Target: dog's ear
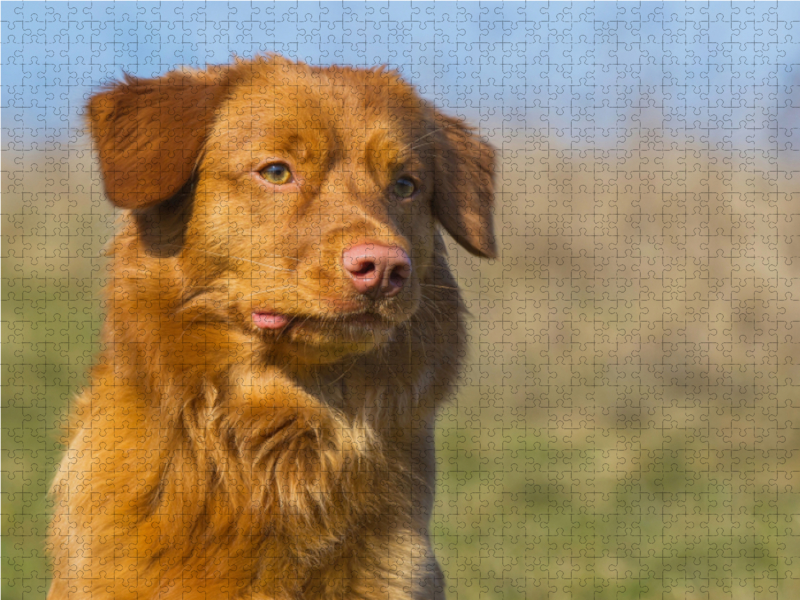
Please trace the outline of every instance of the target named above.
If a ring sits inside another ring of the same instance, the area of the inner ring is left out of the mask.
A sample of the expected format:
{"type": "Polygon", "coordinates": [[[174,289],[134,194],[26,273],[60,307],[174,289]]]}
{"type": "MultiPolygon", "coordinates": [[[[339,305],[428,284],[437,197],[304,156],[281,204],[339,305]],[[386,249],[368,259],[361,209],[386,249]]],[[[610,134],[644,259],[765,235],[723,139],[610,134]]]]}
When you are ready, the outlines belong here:
{"type": "Polygon", "coordinates": [[[492,211],[494,192],[495,150],[480,138],[460,120],[449,117],[435,111],[434,125],[436,129],[434,161],[435,177],[433,204],[434,215],[458,243],[474,255],[490,258],[497,257],[497,252],[493,229],[492,211]]]}
{"type": "Polygon", "coordinates": [[[120,82],[92,97],[87,108],[88,122],[99,156],[107,196],[117,206],[128,209],[148,207],[170,198],[187,182],[197,162],[209,127],[213,121],[215,109],[227,94],[227,73],[217,67],[206,71],[173,71],[157,79],[141,79],[128,75],[120,82]]]}

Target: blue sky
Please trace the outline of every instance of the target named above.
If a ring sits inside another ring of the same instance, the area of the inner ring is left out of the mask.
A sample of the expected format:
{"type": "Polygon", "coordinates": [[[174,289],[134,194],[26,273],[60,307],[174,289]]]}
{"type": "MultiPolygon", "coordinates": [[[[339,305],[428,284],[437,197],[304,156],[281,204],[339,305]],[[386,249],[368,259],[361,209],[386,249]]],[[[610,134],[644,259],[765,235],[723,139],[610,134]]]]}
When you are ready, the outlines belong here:
{"type": "Polygon", "coordinates": [[[751,3],[441,3],[294,3],[4,2],[0,5],[2,25],[2,143],[21,149],[59,147],[76,139],[82,107],[94,89],[126,72],[150,78],[182,64],[227,63],[233,54],[244,56],[271,51],[315,64],[392,65],[441,107],[470,119],[502,139],[502,132],[534,131],[537,135],[558,136],[564,144],[614,145],[642,126],[688,135],[705,136],[709,143],[771,150],[792,143],[799,101],[794,88],[800,56],[800,4],[751,3]]]}

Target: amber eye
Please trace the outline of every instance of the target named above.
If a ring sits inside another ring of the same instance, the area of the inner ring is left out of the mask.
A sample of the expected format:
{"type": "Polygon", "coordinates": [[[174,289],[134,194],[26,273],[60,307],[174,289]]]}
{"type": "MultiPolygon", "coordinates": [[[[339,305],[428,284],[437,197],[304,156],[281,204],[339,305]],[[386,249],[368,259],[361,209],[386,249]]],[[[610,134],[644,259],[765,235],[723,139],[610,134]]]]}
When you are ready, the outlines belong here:
{"type": "Polygon", "coordinates": [[[279,163],[274,163],[267,166],[259,172],[264,179],[269,182],[276,185],[282,185],[290,182],[292,177],[290,169],[285,164],[279,163]]]}
{"type": "Polygon", "coordinates": [[[410,179],[405,177],[401,177],[395,182],[393,190],[396,195],[401,198],[407,198],[413,195],[416,190],[415,184],[410,179]]]}

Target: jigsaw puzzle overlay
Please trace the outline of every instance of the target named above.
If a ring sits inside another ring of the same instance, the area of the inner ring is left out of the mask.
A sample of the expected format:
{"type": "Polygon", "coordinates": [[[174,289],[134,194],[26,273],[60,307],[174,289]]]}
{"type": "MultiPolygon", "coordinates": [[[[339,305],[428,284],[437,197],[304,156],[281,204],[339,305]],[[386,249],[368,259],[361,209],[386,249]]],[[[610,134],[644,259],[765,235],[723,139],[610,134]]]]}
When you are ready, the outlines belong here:
{"type": "Polygon", "coordinates": [[[121,214],[107,202],[83,120],[88,97],[125,72],[153,78],[181,65],[202,67],[270,51],[315,65],[390,66],[444,112],[476,125],[481,136],[499,149],[495,222],[500,259],[480,262],[448,238],[449,256],[470,311],[470,353],[455,397],[438,415],[436,435],[437,484],[431,539],[451,599],[792,599],[800,585],[800,189],[796,143],[800,5],[765,3],[485,3],[3,3],[2,7],[2,232],[3,236],[2,595],[9,600],[43,598],[49,586],[45,533],[53,507],[46,494],[63,452],[59,430],[98,353],[104,308],[101,292],[110,275],[103,252],[121,214]]]}

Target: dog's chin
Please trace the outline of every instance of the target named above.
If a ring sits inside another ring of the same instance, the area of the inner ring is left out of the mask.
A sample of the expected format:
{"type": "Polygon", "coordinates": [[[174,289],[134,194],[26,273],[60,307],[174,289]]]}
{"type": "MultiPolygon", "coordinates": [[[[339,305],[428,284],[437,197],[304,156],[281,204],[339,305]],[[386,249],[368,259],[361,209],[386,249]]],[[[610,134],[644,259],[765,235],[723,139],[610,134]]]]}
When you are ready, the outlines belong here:
{"type": "Polygon", "coordinates": [[[253,324],[266,339],[277,353],[289,355],[303,363],[326,363],[335,362],[349,355],[365,354],[391,341],[396,329],[405,319],[387,319],[375,313],[363,313],[352,315],[334,315],[322,317],[290,316],[276,313],[254,312],[252,316],[253,324]]]}

